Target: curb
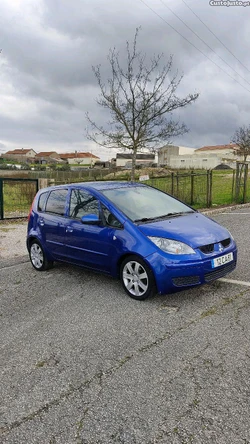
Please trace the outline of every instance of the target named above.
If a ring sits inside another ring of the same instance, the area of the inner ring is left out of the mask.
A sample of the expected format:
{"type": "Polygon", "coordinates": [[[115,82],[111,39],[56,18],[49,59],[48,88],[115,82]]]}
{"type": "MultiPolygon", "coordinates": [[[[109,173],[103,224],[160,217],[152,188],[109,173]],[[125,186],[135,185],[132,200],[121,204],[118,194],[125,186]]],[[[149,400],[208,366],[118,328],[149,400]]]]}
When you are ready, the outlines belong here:
{"type": "Polygon", "coordinates": [[[205,209],[197,210],[201,213],[206,215],[223,213],[225,210],[228,211],[232,211],[236,209],[250,208],[250,203],[245,203],[247,204],[236,204],[231,206],[227,206],[221,207],[214,209],[205,209]]]}

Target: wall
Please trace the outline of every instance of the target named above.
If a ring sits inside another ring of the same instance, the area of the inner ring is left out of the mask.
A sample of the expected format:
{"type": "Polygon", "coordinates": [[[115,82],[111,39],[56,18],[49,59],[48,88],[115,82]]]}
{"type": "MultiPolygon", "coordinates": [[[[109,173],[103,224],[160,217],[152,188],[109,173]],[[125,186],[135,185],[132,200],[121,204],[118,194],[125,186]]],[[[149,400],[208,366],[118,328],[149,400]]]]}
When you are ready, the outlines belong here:
{"type": "Polygon", "coordinates": [[[212,169],[221,164],[225,164],[234,169],[236,168],[236,161],[227,160],[220,158],[216,156],[200,156],[202,155],[197,156],[193,156],[172,156],[169,161],[168,166],[175,169],[183,169],[187,168],[194,169],[212,169]]]}
{"type": "Polygon", "coordinates": [[[90,165],[90,166],[95,164],[95,162],[99,159],[91,158],[85,157],[87,158],[71,158],[67,159],[67,160],[70,165],[74,164],[75,165],[90,165]]]}

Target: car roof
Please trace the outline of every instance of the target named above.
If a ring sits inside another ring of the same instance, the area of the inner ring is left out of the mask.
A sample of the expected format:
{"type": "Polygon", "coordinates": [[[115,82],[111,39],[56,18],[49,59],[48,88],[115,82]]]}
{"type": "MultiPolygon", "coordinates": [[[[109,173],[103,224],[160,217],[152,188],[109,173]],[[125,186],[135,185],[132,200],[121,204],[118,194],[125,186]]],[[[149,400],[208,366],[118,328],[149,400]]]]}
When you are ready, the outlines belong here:
{"type": "Polygon", "coordinates": [[[98,191],[102,191],[112,189],[122,188],[137,187],[145,187],[146,185],[140,183],[124,181],[98,181],[94,182],[83,182],[75,183],[60,185],[49,187],[50,191],[53,187],[53,189],[58,189],[68,187],[66,188],[83,187],[89,190],[90,191],[94,190],[98,191]]]}
{"type": "Polygon", "coordinates": [[[91,182],[79,183],[79,185],[83,185],[87,188],[101,191],[102,190],[112,189],[121,188],[125,188],[138,186],[142,186],[144,184],[139,184],[135,182],[121,181],[100,181],[98,182],[91,182]]]}

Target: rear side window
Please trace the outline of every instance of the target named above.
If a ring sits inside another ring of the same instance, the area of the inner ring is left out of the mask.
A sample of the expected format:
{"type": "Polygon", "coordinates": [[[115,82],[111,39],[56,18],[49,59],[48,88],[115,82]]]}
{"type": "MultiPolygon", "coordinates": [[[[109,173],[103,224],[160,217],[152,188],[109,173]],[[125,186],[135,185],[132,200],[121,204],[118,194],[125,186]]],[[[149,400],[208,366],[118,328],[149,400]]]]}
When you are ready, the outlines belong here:
{"type": "Polygon", "coordinates": [[[37,210],[39,211],[43,211],[44,209],[45,204],[47,197],[49,193],[47,192],[45,192],[41,194],[38,201],[37,210]]]}
{"type": "Polygon", "coordinates": [[[57,189],[59,190],[54,190],[50,192],[47,202],[45,211],[51,213],[63,216],[65,212],[66,198],[67,198],[68,190],[66,189],[57,189]]]}

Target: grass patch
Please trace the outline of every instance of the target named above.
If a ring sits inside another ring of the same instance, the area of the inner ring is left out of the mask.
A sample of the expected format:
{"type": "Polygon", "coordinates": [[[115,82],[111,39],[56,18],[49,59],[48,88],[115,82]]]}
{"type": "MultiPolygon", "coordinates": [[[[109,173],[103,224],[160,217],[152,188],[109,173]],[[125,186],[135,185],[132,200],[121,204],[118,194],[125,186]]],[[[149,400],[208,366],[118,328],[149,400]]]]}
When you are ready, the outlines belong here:
{"type": "Polygon", "coordinates": [[[10,181],[6,180],[3,184],[4,212],[4,218],[13,217],[22,217],[27,215],[37,190],[36,189],[36,182],[16,181],[10,181]]]}
{"type": "Polygon", "coordinates": [[[215,314],[216,314],[217,310],[217,308],[215,307],[211,307],[209,310],[205,311],[200,315],[200,319],[203,319],[209,316],[211,316],[215,314]]]}

